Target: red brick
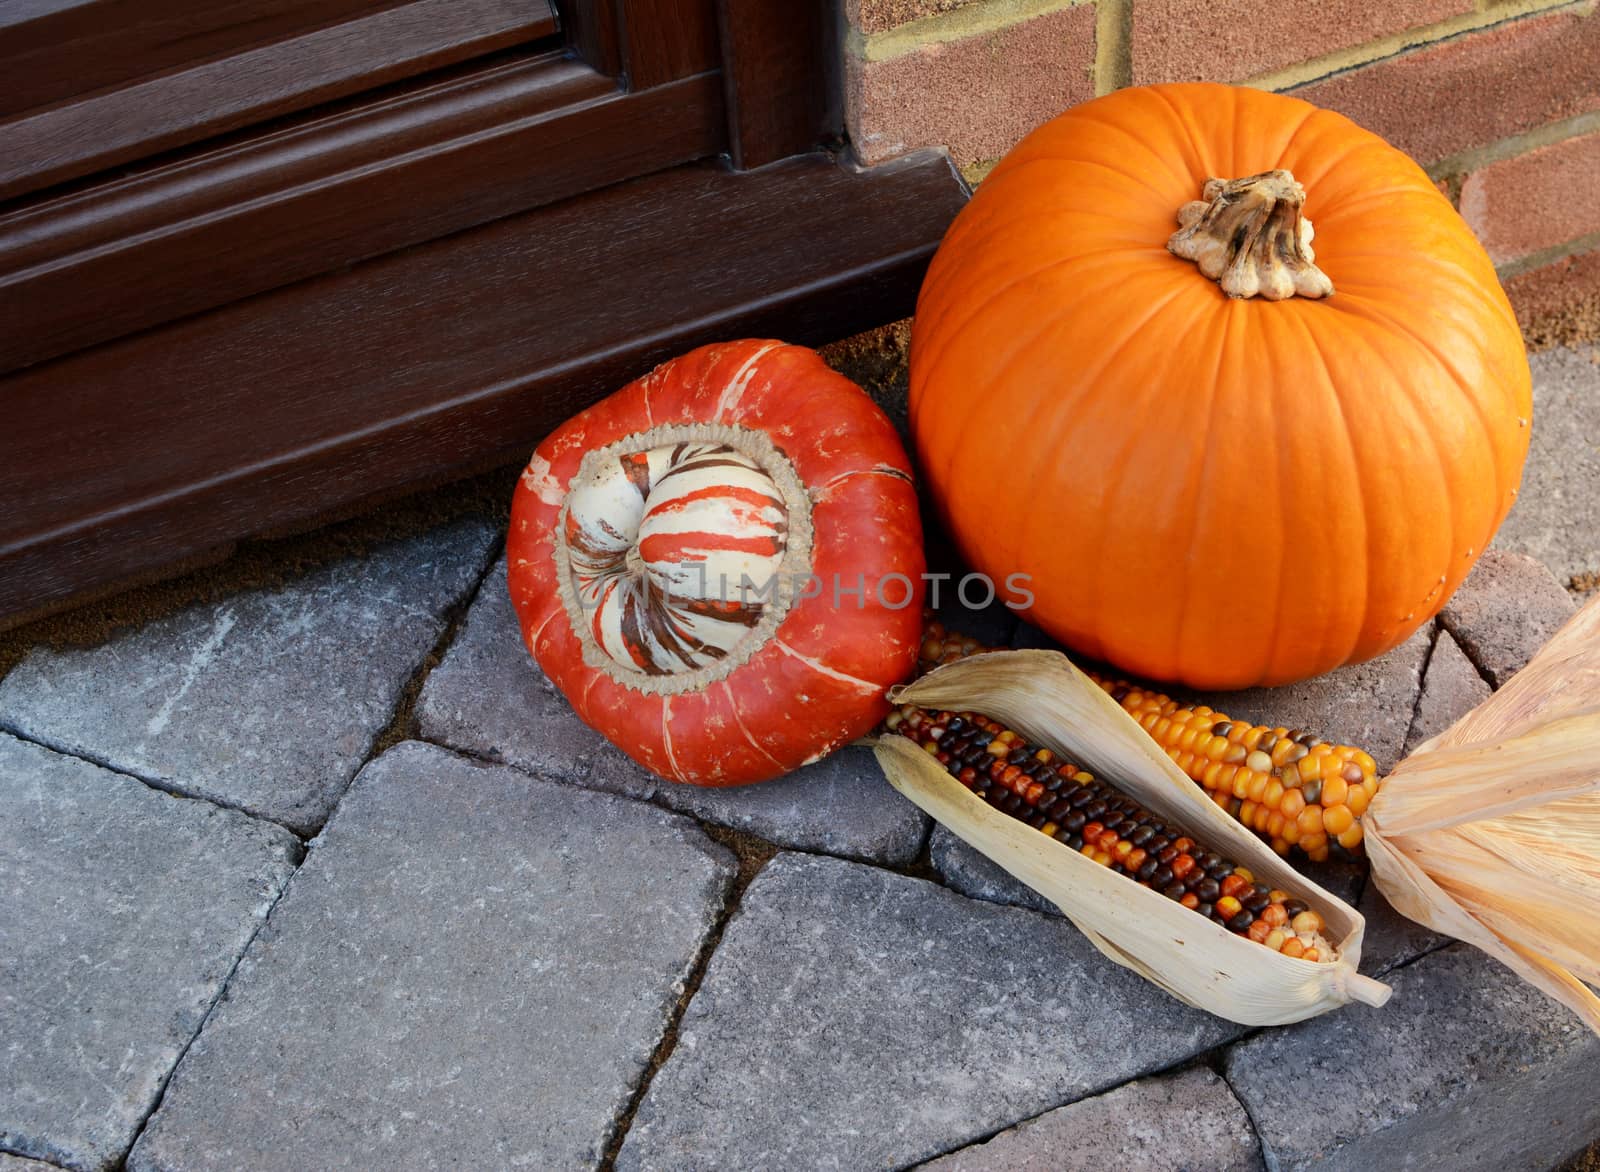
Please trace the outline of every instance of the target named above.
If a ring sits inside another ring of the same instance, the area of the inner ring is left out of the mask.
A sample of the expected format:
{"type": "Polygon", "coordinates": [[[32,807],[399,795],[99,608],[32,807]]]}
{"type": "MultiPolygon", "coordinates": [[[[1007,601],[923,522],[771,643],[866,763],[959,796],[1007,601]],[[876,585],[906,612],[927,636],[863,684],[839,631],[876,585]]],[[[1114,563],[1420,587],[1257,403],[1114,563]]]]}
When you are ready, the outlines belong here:
{"type": "Polygon", "coordinates": [[[1069,107],[1093,96],[1094,7],[1080,5],[1049,12],[1004,28],[946,42],[926,43],[903,55],[876,62],[847,57],[846,107],[849,132],[862,161],[872,163],[922,147],[947,146],[959,166],[1001,155],[1030,130],[1069,107]]]}
{"type": "MultiPolygon", "coordinates": [[[[845,15],[849,23],[865,33],[881,32],[915,20],[965,7],[980,0],[845,0],[845,15]]],[[[797,3],[809,2],[809,0],[790,0],[797,3]]]]}
{"type": "Polygon", "coordinates": [[[1201,80],[1238,81],[1365,43],[1379,37],[1419,27],[1476,9],[1471,0],[1194,0],[1132,0],[1132,71],[1134,83],[1201,80]]]}
{"type": "Polygon", "coordinates": [[[1459,209],[1497,263],[1514,259],[1600,231],[1600,133],[1590,133],[1497,162],[1468,174],[1462,184],[1459,209]]]}
{"type": "Polygon", "coordinates": [[[1536,347],[1563,344],[1569,345],[1600,340],[1600,248],[1535,269],[1506,282],[1506,289],[1529,344],[1536,347]]]}
{"type": "Polygon", "coordinates": [[[1529,17],[1419,48],[1293,91],[1299,98],[1342,112],[1426,164],[1600,107],[1600,11],[1529,17]]]}

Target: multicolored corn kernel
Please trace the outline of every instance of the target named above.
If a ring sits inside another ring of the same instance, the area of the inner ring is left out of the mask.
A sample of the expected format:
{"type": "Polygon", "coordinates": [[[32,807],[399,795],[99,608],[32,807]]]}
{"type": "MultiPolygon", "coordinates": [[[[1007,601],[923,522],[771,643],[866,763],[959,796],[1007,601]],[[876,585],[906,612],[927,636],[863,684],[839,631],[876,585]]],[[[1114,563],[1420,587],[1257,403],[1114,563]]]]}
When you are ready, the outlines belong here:
{"type": "MultiPolygon", "coordinates": [[[[1185,774],[1202,786],[1217,805],[1243,824],[1267,838],[1276,852],[1286,854],[1294,846],[1315,862],[1327,859],[1333,844],[1357,853],[1364,836],[1360,818],[1380,785],[1372,757],[1357,747],[1334,745],[1307,731],[1245,724],[1205,706],[1187,707],[1165,695],[1125,681],[1088,672],[1089,677],[1112,697],[1158,742],[1185,774]]],[[[919,667],[923,671],[991,649],[968,637],[951,633],[935,620],[925,624],[919,667]]]]}
{"type": "Polygon", "coordinates": [[[1251,872],[1206,849],[1094,775],[1024,740],[1015,732],[980,714],[902,707],[889,715],[884,728],[918,743],[957,780],[995,808],[1022,821],[1091,859],[1205,916],[1230,931],[1291,955],[1333,958],[1333,949],[1322,937],[1322,917],[1287,892],[1258,883],[1251,872]]]}

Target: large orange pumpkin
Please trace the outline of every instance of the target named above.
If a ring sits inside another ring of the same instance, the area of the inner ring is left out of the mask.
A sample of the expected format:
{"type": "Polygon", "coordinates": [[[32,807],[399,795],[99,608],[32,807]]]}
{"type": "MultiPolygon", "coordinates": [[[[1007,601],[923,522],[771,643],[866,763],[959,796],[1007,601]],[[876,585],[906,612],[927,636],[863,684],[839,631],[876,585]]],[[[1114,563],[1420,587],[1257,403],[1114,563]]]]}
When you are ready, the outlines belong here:
{"type": "Polygon", "coordinates": [[[995,168],[949,230],[920,290],[911,351],[911,419],[922,472],[963,555],[993,577],[1030,573],[1034,621],[1074,649],[1143,676],[1217,688],[1288,682],[1383,653],[1437,613],[1490,540],[1515,498],[1530,434],[1531,381],[1518,326],[1488,258],[1458,215],[1414,161],[1343,117],[1291,98],[1241,88],[1198,84],[1127,89],[1079,106],[1030,134],[995,168]]]}
{"type": "Polygon", "coordinates": [[[924,563],[917,501],[906,454],[889,419],[861,390],[810,350],[776,341],[748,340],[705,346],[668,362],[569,420],[540,443],[515,492],[507,544],[508,584],[525,643],[580,716],[644,767],[670,780],[721,786],[770,779],[812,761],[870,730],[889,711],[884,691],[911,673],[918,645],[924,563]]]}

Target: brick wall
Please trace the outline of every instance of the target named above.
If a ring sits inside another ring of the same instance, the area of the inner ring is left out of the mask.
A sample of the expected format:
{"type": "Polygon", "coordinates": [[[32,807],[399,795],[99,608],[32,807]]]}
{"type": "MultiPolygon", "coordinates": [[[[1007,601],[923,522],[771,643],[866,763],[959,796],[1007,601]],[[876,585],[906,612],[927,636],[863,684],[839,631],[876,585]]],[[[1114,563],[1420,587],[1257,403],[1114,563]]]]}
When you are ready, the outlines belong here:
{"type": "Polygon", "coordinates": [[[1027,131],[1070,105],[1129,84],[1198,79],[1236,82],[1293,94],[1348,115],[1410,153],[1441,183],[1495,260],[1526,326],[1535,337],[1586,304],[1591,319],[1600,300],[1600,14],[1595,0],[1574,3],[1555,0],[843,0],[847,128],[858,155],[870,164],[924,147],[945,147],[974,183],[1027,131]]]}

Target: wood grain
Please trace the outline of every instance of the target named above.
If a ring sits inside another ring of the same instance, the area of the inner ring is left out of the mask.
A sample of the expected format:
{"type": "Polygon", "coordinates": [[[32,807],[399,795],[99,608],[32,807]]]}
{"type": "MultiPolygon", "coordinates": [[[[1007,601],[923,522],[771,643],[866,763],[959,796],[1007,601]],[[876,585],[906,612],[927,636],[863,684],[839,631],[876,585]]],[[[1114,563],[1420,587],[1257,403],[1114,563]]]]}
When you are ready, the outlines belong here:
{"type": "Polygon", "coordinates": [[[184,0],[40,0],[29,4],[0,3],[0,68],[5,70],[6,84],[0,91],[0,115],[10,115],[214,57],[240,51],[405,2],[401,0],[210,0],[205,4],[184,0]]]}
{"type": "Polygon", "coordinates": [[[594,69],[609,76],[618,76],[622,70],[619,0],[553,0],[559,15],[563,36],[570,51],[594,69]]]}
{"type": "Polygon", "coordinates": [[[833,5],[825,3],[789,3],[782,0],[717,0],[731,158],[739,168],[755,168],[791,155],[814,149],[841,132],[842,124],[832,85],[836,54],[833,5]]]}
{"type": "Polygon", "coordinates": [[[506,47],[553,35],[556,22],[546,0],[417,0],[302,34],[132,81],[124,85],[0,120],[0,199],[9,198],[240,127],[506,47]]]}
{"type": "Polygon", "coordinates": [[[815,155],[740,174],[705,164],[679,168],[490,224],[13,374],[0,382],[0,408],[12,424],[0,436],[0,614],[16,614],[252,534],[439,476],[523,456],[552,425],[663,358],[714,338],[767,334],[813,344],[910,313],[922,271],[965,193],[946,159],[929,156],[857,173],[815,155]]]}
{"type": "MultiPolygon", "coordinates": [[[[629,90],[647,89],[720,67],[716,0],[552,0],[559,13],[564,38],[572,53],[598,71],[621,78],[629,90]]],[[[761,6],[829,4],[832,0],[751,0],[761,6]]]]}
{"type": "MultiPolygon", "coordinates": [[[[713,0],[620,0],[623,66],[629,89],[644,89],[718,67],[717,19],[713,0]]],[[[811,5],[818,0],[759,0],[763,3],[811,5]]]]}
{"type": "Polygon", "coordinates": [[[0,216],[0,318],[10,325],[0,336],[0,372],[15,368],[617,181],[721,151],[724,131],[719,78],[711,73],[630,96],[582,63],[554,54],[501,64],[324,115],[0,216]]]}

